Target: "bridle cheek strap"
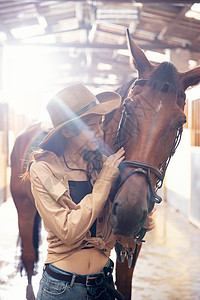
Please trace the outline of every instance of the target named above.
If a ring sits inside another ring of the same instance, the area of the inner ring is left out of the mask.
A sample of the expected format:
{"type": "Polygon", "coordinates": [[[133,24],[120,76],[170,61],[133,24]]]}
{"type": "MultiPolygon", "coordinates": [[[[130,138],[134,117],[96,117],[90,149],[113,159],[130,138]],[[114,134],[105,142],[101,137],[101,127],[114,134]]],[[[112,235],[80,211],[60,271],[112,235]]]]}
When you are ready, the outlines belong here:
{"type": "MultiPolygon", "coordinates": [[[[118,187],[118,191],[119,191],[128,178],[136,174],[139,174],[144,175],[148,184],[150,193],[150,203],[161,203],[162,199],[161,197],[157,195],[152,185],[151,172],[157,177],[159,181],[163,181],[163,176],[159,169],[156,168],[149,164],[143,163],[136,161],[128,160],[124,160],[120,165],[121,169],[123,165],[134,168],[137,168],[130,172],[129,172],[125,178],[121,181],[118,187]]],[[[152,210],[153,206],[152,207],[149,212],[152,210]]]]}

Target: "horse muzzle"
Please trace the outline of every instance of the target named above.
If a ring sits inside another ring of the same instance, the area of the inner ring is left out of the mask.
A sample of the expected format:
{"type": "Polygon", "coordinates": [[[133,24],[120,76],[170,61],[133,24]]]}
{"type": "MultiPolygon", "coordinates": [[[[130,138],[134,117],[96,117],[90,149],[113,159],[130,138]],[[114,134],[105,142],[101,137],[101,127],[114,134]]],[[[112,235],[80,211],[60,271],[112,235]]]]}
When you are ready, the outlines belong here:
{"type": "Polygon", "coordinates": [[[140,231],[146,219],[148,211],[147,208],[143,209],[139,207],[138,209],[137,205],[136,205],[132,207],[129,205],[128,207],[124,206],[122,201],[120,202],[115,201],[113,204],[113,208],[112,209],[110,218],[110,222],[112,229],[114,235],[121,235],[127,237],[136,236],[140,231]]]}

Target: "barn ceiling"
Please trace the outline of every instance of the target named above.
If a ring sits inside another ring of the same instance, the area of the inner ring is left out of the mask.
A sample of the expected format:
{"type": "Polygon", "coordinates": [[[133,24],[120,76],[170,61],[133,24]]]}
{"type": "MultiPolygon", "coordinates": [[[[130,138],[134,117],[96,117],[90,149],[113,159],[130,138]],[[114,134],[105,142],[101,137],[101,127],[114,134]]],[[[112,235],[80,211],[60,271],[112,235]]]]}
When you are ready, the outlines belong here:
{"type": "Polygon", "coordinates": [[[131,34],[139,46],[144,50],[157,51],[156,58],[150,60],[155,61],[161,56],[165,57],[170,50],[183,49],[189,51],[189,57],[194,66],[200,64],[200,12],[195,11],[194,1],[115,1],[61,1],[0,1],[0,44],[5,45],[32,45],[47,48],[51,47],[52,51],[48,53],[55,62],[55,67],[60,75],[54,78],[54,83],[61,86],[79,80],[90,86],[116,86],[128,80],[137,73],[129,67],[129,58],[127,54],[127,48],[125,31],[128,27],[131,34]]]}

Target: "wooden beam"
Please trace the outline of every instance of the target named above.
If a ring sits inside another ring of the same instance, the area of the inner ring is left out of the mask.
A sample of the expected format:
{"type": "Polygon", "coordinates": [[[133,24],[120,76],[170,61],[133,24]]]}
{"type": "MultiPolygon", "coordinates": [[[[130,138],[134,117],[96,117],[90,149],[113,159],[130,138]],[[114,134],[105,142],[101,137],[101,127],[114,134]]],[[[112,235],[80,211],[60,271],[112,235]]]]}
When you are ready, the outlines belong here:
{"type": "MultiPolygon", "coordinates": [[[[79,43],[68,43],[70,44],[64,43],[49,44],[47,43],[44,44],[40,43],[35,43],[33,44],[15,40],[14,41],[10,41],[6,42],[7,45],[17,45],[22,46],[24,45],[29,46],[33,45],[37,47],[55,47],[63,49],[69,51],[70,48],[74,48],[80,51],[84,50],[85,49],[89,49],[95,52],[103,51],[108,52],[121,49],[127,49],[127,45],[125,44],[120,45],[100,44],[91,44],[87,43],[83,44],[79,43]]],[[[174,49],[180,48],[185,49],[187,49],[192,52],[199,52],[199,47],[197,46],[192,46],[188,45],[186,46],[169,44],[165,42],[157,40],[151,41],[143,39],[135,38],[136,43],[144,50],[152,50],[157,51],[155,50],[174,49]],[[140,41],[145,42],[147,42],[144,44],[140,44],[140,41]]],[[[4,44],[5,45],[5,41],[4,44]]]]}
{"type": "Polygon", "coordinates": [[[170,24],[167,25],[169,26],[164,27],[164,29],[159,33],[157,37],[159,40],[163,40],[165,36],[171,32],[172,30],[173,32],[174,27],[178,25],[178,24],[181,19],[185,14],[191,7],[191,5],[185,5],[181,11],[177,15],[170,24]]]}

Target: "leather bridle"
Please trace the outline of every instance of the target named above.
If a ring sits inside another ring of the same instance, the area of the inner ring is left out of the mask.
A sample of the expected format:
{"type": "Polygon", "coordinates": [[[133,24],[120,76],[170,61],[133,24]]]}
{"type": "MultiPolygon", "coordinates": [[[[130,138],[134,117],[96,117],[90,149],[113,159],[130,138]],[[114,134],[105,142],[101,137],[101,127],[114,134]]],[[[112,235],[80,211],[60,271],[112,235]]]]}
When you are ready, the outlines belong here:
{"type": "Polygon", "coordinates": [[[154,203],[161,203],[162,199],[159,195],[156,194],[157,190],[161,188],[163,183],[164,178],[168,165],[180,142],[182,134],[183,129],[182,125],[178,130],[175,137],[173,145],[168,158],[167,158],[159,169],[149,164],[137,161],[131,160],[124,160],[120,165],[120,169],[122,169],[125,167],[135,168],[126,175],[126,177],[122,179],[117,188],[117,192],[120,190],[123,185],[127,180],[127,179],[135,174],[140,174],[144,175],[148,184],[150,193],[150,200],[149,213],[152,209],[154,203]],[[152,185],[152,181],[151,174],[154,174],[157,178],[155,189],[152,185]]]}
{"type": "Polygon", "coordinates": [[[144,175],[149,186],[149,188],[151,195],[151,199],[156,203],[160,203],[162,200],[162,198],[156,194],[156,193],[152,185],[151,173],[152,173],[161,181],[163,180],[162,175],[162,174],[158,168],[156,168],[149,164],[143,163],[136,161],[130,160],[126,160],[122,162],[120,168],[122,168],[122,166],[134,168],[134,170],[130,171],[127,175],[120,183],[118,187],[118,190],[121,190],[120,189],[129,177],[133,176],[135,174],[140,174],[144,175]]]}
{"type": "MultiPolygon", "coordinates": [[[[122,163],[121,161],[120,168],[122,172],[125,167],[133,168],[119,183],[115,195],[116,195],[122,187],[127,180],[127,179],[136,174],[139,174],[145,176],[149,189],[150,194],[148,208],[149,213],[153,208],[155,203],[160,203],[163,199],[156,193],[158,189],[162,187],[163,182],[167,167],[180,142],[183,130],[182,125],[177,131],[170,153],[168,157],[162,164],[160,168],[155,167],[150,164],[132,160],[124,160],[122,163]],[[152,179],[151,174],[156,175],[157,180],[154,188],[152,185],[152,179]]],[[[129,268],[133,268],[136,262],[139,246],[144,241],[143,239],[146,233],[147,229],[142,227],[139,233],[135,237],[135,241],[136,245],[134,251],[134,253],[132,248],[128,249],[117,240],[116,239],[115,248],[117,255],[117,260],[123,262],[124,260],[127,256],[128,266],[129,268]]],[[[117,134],[116,144],[118,149],[122,147],[121,140],[121,133],[122,129],[125,119],[125,114],[126,112],[124,108],[120,122],[117,134]]],[[[132,89],[137,85],[144,85],[150,80],[142,78],[135,81],[133,85],[132,89]]],[[[185,100],[185,92],[181,89],[178,94],[178,97],[183,97],[185,100]]],[[[169,85],[168,81],[165,85],[169,85]]]]}
{"type": "MultiPolygon", "coordinates": [[[[162,187],[163,182],[167,167],[180,142],[182,134],[183,129],[182,125],[177,131],[170,153],[168,157],[162,164],[160,168],[155,167],[150,164],[132,160],[125,160],[120,164],[120,168],[122,171],[125,167],[129,167],[135,169],[128,172],[125,178],[122,179],[117,188],[117,194],[122,187],[127,180],[127,179],[136,174],[144,175],[149,188],[150,193],[148,210],[150,213],[154,206],[154,203],[160,203],[163,199],[157,194],[157,190],[162,187]],[[154,188],[152,185],[152,179],[151,174],[156,175],[157,180],[154,188]]],[[[117,134],[116,144],[118,149],[122,147],[121,140],[121,133],[122,129],[125,119],[125,114],[126,112],[124,108],[119,126],[117,134]]],[[[136,237],[136,244],[140,244],[143,240],[142,240],[146,232],[146,231],[143,227],[136,237]]],[[[133,85],[132,89],[137,85],[143,85],[147,83],[149,79],[142,79],[137,80],[133,85]]],[[[185,92],[181,90],[178,95],[180,97],[185,97],[185,92]]]]}
{"type": "MultiPolygon", "coordinates": [[[[180,142],[182,134],[183,129],[182,125],[177,131],[169,156],[164,162],[159,169],[149,164],[137,161],[129,160],[125,160],[120,164],[120,168],[123,170],[124,166],[130,167],[135,169],[131,171],[130,171],[123,180],[119,183],[117,191],[120,189],[129,177],[135,174],[140,174],[144,175],[149,186],[150,191],[151,195],[150,199],[156,203],[160,203],[162,200],[162,198],[156,194],[157,190],[162,187],[163,182],[167,167],[171,158],[175,152],[180,142]],[[155,189],[153,188],[152,183],[151,173],[155,175],[157,178],[155,189]]],[[[122,147],[121,140],[121,133],[125,118],[125,116],[126,112],[124,108],[120,122],[117,134],[116,142],[117,146],[118,149],[122,147]]],[[[145,84],[150,80],[142,78],[135,81],[132,87],[132,89],[137,85],[143,85],[145,84]]],[[[179,93],[179,97],[185,97],[185,92],[181,90],[179,93]]]]}

